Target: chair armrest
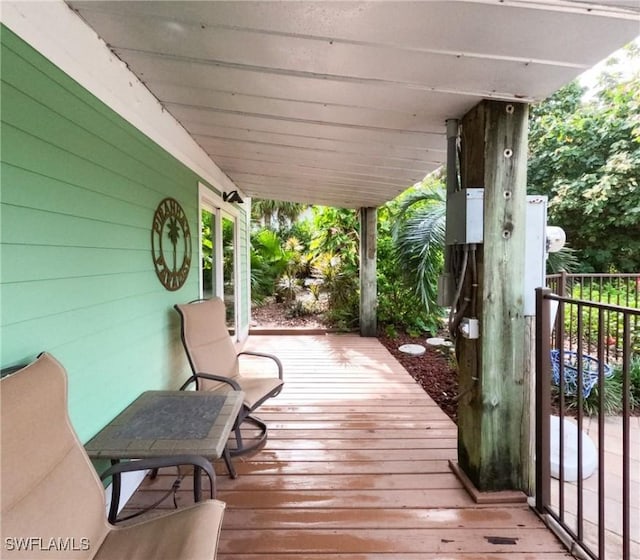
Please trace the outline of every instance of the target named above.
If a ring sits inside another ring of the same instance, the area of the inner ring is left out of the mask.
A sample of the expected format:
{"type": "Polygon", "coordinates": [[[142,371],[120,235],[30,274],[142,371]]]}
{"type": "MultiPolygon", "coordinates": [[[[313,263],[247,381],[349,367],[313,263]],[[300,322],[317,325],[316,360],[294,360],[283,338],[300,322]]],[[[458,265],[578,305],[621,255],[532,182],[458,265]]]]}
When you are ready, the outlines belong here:
{"type": "Polygon", "coordinates": [[[203,373],[195,373],[181,386],[179,390],[184,390],[192,383],[196,382],[196,389],[198,386],[197,382],[199,378],[222,382],[227,384],[231,386],[235,391],[240,391],[241,389],[240,385],[234,380],[228,377],[213,374],[203,373]]]}
{"type": "Polygon", "coordinates": [[[260,357],[268,358],[274,361],[278,368],[278,375],[280,380],[283,380],[283,367],[281,362],[279,358],[274,355],[265,353],[250,351],[243,351],[239,353],[238,352],[238,356],[245,355],[260,357]]]}
{"type": "Polygon", "coordinates": [[[207,474],[210,482],[211,498],[214,499],[216,494],[215,475],[211,462],[202,456],[194,455],[179,455],[163,457],[150,458],[117,463],[113,465],[103,472],[100,476],[101,482],[117,474],[121,474],[125,472],[131,472],[175,466],[192,465],[201,469],[207,474]]]}

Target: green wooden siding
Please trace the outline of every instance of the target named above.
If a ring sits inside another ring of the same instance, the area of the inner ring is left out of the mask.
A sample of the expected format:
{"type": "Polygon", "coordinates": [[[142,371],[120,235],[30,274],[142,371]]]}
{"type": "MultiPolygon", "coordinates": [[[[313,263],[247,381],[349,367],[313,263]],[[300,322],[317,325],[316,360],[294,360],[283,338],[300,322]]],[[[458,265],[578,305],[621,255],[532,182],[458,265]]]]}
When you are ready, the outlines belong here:
{"type": "Polygon", "coordinates": [[[3,367],[28,361],[45,349],[59,359],[69,372],[69,401],[72,421],[83,441],[88,439],[144,389],[176,388],[189,370],[179,338],[179,321],[172,305],[198,297],[197,249],[185,287],[169,293],[156,278],[151,257],[151,223],[156,206],[167,195],[179,200],[190,221],[193,249],[198,247],[197,213],[199,177],[105,105],[6,28],[2,26],[1,129],[0,258],[1,336],[0,363],[3,367]]]}

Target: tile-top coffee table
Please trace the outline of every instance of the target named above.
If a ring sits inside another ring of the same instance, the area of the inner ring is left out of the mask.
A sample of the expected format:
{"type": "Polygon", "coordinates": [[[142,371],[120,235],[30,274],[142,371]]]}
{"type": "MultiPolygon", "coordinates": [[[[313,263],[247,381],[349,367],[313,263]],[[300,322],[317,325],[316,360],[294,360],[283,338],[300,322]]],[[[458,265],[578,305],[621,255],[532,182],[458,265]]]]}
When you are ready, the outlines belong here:
{"type": "MultiPolygon", "coordinates": [[[[91,459],[109,459],[113,463],[126,459],[139,459],[196,455],[212,460],[224,457],[232,477],[236,477],[227,448],[227,441],[244,400],[244,392],[232,391],[225,393],[214,393],[202,391],[146,391],[135,400],[84,446],[91,459]]],[[[119,500],[120,476],[114,474],[112,508],[109,518],[115,520],[119,500]]],[[[200,473],[197,466],[194,473],[194,493],[196,501],[200,499],[200,473]]]]}

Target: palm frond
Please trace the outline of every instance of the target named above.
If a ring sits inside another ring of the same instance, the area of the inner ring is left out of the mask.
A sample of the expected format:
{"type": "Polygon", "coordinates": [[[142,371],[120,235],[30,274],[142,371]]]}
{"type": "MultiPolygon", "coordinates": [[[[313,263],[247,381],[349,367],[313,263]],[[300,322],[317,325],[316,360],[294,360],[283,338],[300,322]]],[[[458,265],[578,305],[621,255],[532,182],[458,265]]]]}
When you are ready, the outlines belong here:
{"type": "Polygon", "coordinates": [[[430,312],[437,308],[437,279],[442,269],[445,232],[446,208],[444,189],[420,190],[410,194],[402,201],[393,234],[395,258],[413,283],[416,291],[426,309],[430,312]]]}

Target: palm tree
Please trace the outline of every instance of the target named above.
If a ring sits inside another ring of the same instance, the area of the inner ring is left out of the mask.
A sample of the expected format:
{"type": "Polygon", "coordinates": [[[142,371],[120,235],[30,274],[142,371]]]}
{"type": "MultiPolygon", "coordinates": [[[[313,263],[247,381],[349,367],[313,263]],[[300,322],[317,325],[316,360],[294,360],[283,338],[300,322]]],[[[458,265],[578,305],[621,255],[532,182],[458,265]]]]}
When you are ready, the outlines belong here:
{"type": "Polygon", "coordinates": [[[271,229],[282,229],[288,225],[296,221],[306,209],[307,205],[291,202],[261,199],[256,199],[252,201],[252,219],[257,222],[261,223],[263,227],[271,229]]]}
{"type": "Polygon", "coordinates": [[[393,239],[395,256],[413,285],[428,313],[438,312],[437,297],[437,279],[443,269],[446,216],[446,190],[441,180],[428,177],[419,186],[409,190],[400,201],[393,233],[393,239]]]}
{"type": "Polygon", "coordinates": [[[548,253],[546,268],[547,274],[559,273],[563,271],[571,273],[580,268],[580,263],[577,256],[577,251],[565,244],[558,252],[548,253]]]}
{"type": "MultiPolygon", "coordinates": [[[[437,310],[437,279],[443,270],[446,220],[446,188],[439,178],[427,177],[419,186],[407,191],[405,196],[400,200],[393,232],[394,249],[396,258],[415,287],[420,298],[428,313],[432,313],[437,310]]],[[[576,269],[579,264],[573,249],[565,245],[558,253],[550,253],[547,262],[547,272],[552,273],[564,270],[569,271],[576,269]]]]}

